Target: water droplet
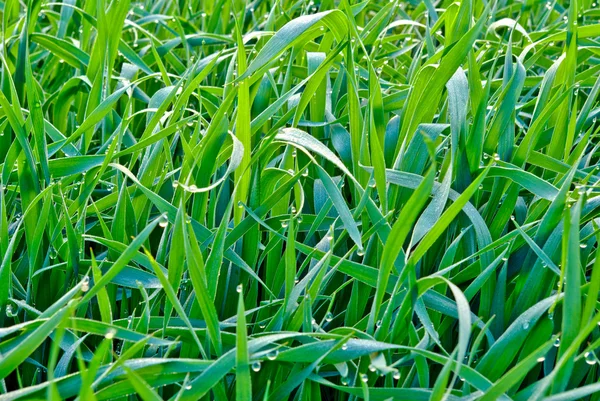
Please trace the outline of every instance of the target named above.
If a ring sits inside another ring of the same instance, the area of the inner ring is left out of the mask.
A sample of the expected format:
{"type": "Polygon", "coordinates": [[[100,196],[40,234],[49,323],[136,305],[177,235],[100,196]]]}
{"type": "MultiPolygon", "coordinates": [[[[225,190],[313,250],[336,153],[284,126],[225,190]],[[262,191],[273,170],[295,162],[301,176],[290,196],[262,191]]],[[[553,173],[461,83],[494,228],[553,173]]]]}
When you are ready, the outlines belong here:
{"type": "Polygon", "coordinates": [[[522,326],[524,330],[527,330],[530,326],[529,321],[525,321],[522,326]]]}
{"type": "Polygon", "coordinates": [[[174,180],[172,184],[173,189],[174,188],[177,188],[179,186],[179,182],[176,180],[174,180]]]}
{"type": "Polygon", "coordinates": [[[331,312],[327,312],[325,316],[325,320],[328,322],[331,322],[332,321],[334,317],[332,313],[331,312]]]}
{"type": "Polygon", "coordinates": [[[559,347],[561,342],[560,343],[560,339],[561,338],[557,337],[554,342],[553,345],[555,347],[559,347]]]}
{"type": "Polygon", "coordinates": [[[596,362],[596,358],[594,353],[592,352],[586,352],[585,355],[585,362],[589,365],[594,365],[596,362]]]}
{"type": "Polygon", "coordinates": [[[253,362],[251,367],[254,372],[259,372],[261,368],[261,363],[260,361],[257,361],[253,362]]]}
{"type": "Polygon", "coordinates": [[[240,209],[244,207],[244,205],[242,201],[238,201],[237,205],[240,209]]]}
{"type": "Polygon", "coordinates": [[[288,169],[287,172],[292,175],[294,175],[295,171],[292,169],[288,169]]]}
{"type": "Polygon", "coordinates": [[[369,379],[367,374],[363,373],[362,375],[361,373],[361,381],[365,383],[367,383],[369,379]]]}
{"type": "MultiPolygon", "coordinates": [[[[342,350],[346,350],[348,349],[348,345],[347,344],[343,344],[341,348],[342,350]]],[[[600,326],[600,323],[599,324],[600,326]]]]}
{"type": "Polygon", "coordinates": [[[240,284],[238,285],[237,285],[236,289],[237,293],[241,293],[243,288],[244,287],[240,284]]]}
{"type": "Polygon", "coordinates": [[[277,357],[279,352],[276,349],[271,351],[267,354],[267,358],[270,360],[275,360],[277,357]]]}
{"type": "Polygon", "coordinates": [[[111,329],[105,334],[105,338],[108,339],[113,339],[116,333],[116,331],[115,329],[111,329]]]}
{"type": "Polygon", "coordinates": [[[168,218],[166,214],[162,214],[159,221],[159,226],[163,228],[167,227],[168,223],[168,218]]]}
{"type": "Polygon", "coordinates": [[[376,323],[376,326],[377,328],[381,327],[382,323],[381,319],[380,321],[379,319],[376,323]]]}
{"type": "Polygon", "coordinates": [[[187,385],[186,385],[185,389],[187,390],[191,390],[192,388],[193,387],[189,384],[187,385]]]}
{"type": "Polygon", "coordinates": [[[82,283],[81,290],[82,292],[86,292],[89,291],[89,278],[88,276],[84,276],[81,282],[82,283]]]}
{"type": "Polygon", "coordinates": [[[49,250],[49,255],[50,259],[56,259],[57,255],[57,251],[56,250],[52,245],[49,250]]]}
{"type": "Polygon", "coordinates": [[[393,379],[395,380],[399,380],[401,376],[399,371],[397,370],[396,369],[393,373],[393,379]]]}
{"type": "Polygon", "coordinates": [[[364,248],[359,248],[356,252],[357,255],[360,256],[364,256],[365,252],[364,248]]]}
{"type": "Polygon", "coordinates": [[[376,370],[376,369],[375,365],[371,364],[368,367],[368,368],[371,372],[375,372],[376,370]]]}
{"type": "Polygon", "coordinates": [[[282,228],[284,228],[288,227],[289,223],[290,222],[286,220],[282,220],[281,223],[282,228]]]}
{"type": "Polygon", "coordinates": [[[587,244],[583,243],[581,243],[580,246],[581,249],[583,249],[587,248],[587,244]]]}
{"type": "Polygon", "coordinates": [[[341,384],[345,386],[349,384],[349,378],[347,376],[343,376],[341,379],[341,384]]]}
{"type": "Polygon", "coordinates": [[[543,357],[540,357],[537,359],[538,360],[536,361],[541,363],[545,361],[545,357],[541,356],[543,357]]]}

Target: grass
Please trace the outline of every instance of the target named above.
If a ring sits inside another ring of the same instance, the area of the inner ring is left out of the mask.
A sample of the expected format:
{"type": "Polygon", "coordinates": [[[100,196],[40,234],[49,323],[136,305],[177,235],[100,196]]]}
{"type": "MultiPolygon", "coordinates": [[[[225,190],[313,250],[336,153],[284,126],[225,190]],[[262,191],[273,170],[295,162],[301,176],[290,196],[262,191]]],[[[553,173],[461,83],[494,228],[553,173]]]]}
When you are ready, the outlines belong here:
{"type": "Polygon", "coordinates": [[[534,400],[599,400],[600,193],[599,178],[600,8],[591,0],[519,1],[235,0],[167,0],[136,2],[126,0],[2,1],[0,108],[0,401],[21,399],[134,400],[534,400]]]}

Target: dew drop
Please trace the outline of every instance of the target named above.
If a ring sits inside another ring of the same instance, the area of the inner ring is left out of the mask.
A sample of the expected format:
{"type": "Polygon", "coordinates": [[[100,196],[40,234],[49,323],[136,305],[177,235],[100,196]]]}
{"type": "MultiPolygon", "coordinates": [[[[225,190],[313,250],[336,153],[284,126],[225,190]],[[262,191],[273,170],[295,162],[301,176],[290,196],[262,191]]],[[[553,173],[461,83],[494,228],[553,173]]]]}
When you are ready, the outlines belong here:
{"type": "Polygon", "coordinates": [[[109,339],[113,339],[116,333],[116,330],[112,329],[111,329],[105,334],[105,338],[111,340],[109,339]]]}
{"type": "Polygon", "coordinates": [[[560,339],[561,338],[557,337],[554,342],[553,345],[553,346],[558,348],[560,345],[560,339]]]}
{"type": "Polygon", "coordinates": [[[241,293],[243,288],[243,287],[240,283],[238,286],[237,284],[236,291],[237,293],[241,293]]]}
{"type": "Polygon", "coordinates": [[[270,360],[275,360],[277,358],[278,354],[278,349],[277,351],[276,349],[271,351],[267,354],[267,358],[270,360]]]}
{"type": "Polygon", "coordinates": [[[331,312],[327,312],[325,316],[325,320],[328,322],[331,322],[332,321],[334,317],[332,313],[331,312]]]}
{"type": "Polygon", "coordinates": [[[261,363],[260,361],[256,361],[252,363],[252,370],[255,372],[259,372],[261,368],[261,363]]]}
{"type": "Polygon", "coordinates": [[[393,379],[395,380],[399,380],[401,376],[399,371],[397,370],[396,369],[393,373],[393,379]]]}
{"type": "Polygon", "coordinates": [[[367,383],[369,379],[367,374],[363,373],[362,375],[361,373],[361,381],[365,383],[367,383]]]}
{"type": "Polygon", "coordinates": [[[589,365],[594,365],[596,362],[596,358],[594,353],[592,352],[586,352],[585,355],[585,362],[589,365]]]}
{"type": "Polygon", "coordinates": [[[88,276],[84,276],[81,283],[82,283],[81,290],[82,292],[86,292],[89,291],[89,278],[88,276]]]}
{"type": "Polygon", "coordinates": [[[525,321],[522,326],[524,330],[527,330],[530,326],[529,321],[525,321]]]}
{"type": "Polygon", "coordinates": [[[168,223],[168,219],[166,214],[163,214],[160,218],[159,222],[159,226],[163,228],[167,227],[168,223]]]}

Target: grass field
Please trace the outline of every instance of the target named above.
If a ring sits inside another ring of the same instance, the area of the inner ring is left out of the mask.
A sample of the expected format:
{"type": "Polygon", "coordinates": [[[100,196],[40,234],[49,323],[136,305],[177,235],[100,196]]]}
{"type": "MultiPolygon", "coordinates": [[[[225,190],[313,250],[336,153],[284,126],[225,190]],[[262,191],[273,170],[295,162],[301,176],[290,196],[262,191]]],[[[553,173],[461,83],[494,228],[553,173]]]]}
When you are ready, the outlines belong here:
{"type": "Polygon", "coordinates": [[[600,400],[599,346],[600,227],[600,8],[591,0],[459,0],[321,0],[145,0],[4,0],[0,5],[2,20],[0,105],[0,400],[296,400],[300,401],[383,400],[600,400]]]}

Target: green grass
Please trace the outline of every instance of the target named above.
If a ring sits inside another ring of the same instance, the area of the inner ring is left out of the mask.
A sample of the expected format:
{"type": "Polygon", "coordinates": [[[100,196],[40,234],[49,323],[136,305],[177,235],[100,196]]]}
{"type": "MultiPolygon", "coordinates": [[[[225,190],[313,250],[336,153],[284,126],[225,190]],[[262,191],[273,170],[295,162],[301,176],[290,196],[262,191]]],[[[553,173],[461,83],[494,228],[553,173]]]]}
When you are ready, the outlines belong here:
{"type": "Polygon", "coordinates": [[[453,400],[600,400],[598,297],[600,289],[600,123],[600,9],[592,0],[524,1],[378,0],[164,0],[133,2],[127,0],[1,1],[2,29],[0,104],[0,401],[21,399],[74,400],[453,400]]]}

